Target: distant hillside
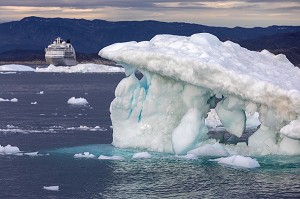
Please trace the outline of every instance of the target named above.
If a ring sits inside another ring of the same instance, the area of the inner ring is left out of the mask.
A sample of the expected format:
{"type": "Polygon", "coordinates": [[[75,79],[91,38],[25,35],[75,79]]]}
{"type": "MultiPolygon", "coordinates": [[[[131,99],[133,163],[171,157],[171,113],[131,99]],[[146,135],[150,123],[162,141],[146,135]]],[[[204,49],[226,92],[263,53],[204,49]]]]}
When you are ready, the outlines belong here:
{"type": "Polygon", "coordinates": [[[278,34],[270,36],[265,36],[254,39],[247,40],[238,42],[241,43],[239,44],[251,50],[259,51],[265,49],[266,49],[275,54],[285,54],[290,61],[299,67],[300,67],[300,31],[298,32],[288,33],[282,34],[278,34]]]}
{"type": "Polygon", "coordinates": [[[70,39],[77,52],[83,53],[87,59],[91,59],[90,56],[95,56],[101,48],[117,42],[150,40],[154,36],[158,34],[171,34],[189,36],[196,33],[205,32],[211,33],[217,36],[221,41],[230,40],[236,42],[252,50],[269,49],[273,52],[286,52],[288,57],[292,57],[291,61],[298,66],[300,62],[298,58],[296,58],[299,53],[299,42],[293,42],[287,41],[291,38],[285,38],[279,35],[300,32],[300,26],[272,26],[264,28],[259,27],[253,28],[245,28],[237,27],[233,28],[219,27],[213,27],[195,24],[183,23],[170,23],[154,21],[132,21],[112,22],[101,20],[69,19],[55,18],[27,17],[19,21],[9,22],[0,24],[0,61],[9,60],[14,61],[15,58],[24,59],[43,59],[43,49],[49,44],[58,36],[64,39],[70,39]],[[273,44],[277,37],[281,39],[280,41],[287,44],[277,48],[273,44]],[[261,38],[263,40],[268,37],[270,42],[259,42],[261,38]],[[12,53],[16,50],[20,53],[16,54],[12,53]]]}

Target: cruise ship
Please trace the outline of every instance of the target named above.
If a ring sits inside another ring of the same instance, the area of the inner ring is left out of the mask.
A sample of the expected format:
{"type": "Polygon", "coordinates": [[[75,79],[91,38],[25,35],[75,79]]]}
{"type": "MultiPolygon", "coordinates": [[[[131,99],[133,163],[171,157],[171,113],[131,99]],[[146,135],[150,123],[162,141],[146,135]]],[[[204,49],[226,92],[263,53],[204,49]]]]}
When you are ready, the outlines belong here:
{"type": "Polygon", "coordinates": [[[45,57],[46,61],[48,64],[52,64],[56,66],[69,66],[76,65],[76,57],[75,50],[71,44],[69,40],[65,41],[64,41],[59,37],[55,39],[55,41],[46,48],[45,49],[45,57]]]}

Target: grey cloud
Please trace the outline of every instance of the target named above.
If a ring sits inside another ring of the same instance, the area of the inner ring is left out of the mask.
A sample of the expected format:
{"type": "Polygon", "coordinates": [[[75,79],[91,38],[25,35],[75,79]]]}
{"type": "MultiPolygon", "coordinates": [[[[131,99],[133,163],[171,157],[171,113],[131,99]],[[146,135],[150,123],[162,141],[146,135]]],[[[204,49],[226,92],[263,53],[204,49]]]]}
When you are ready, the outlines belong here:
{"type": "MultiPolygon", "coordinates": [[[[0,0],[0,6],[22,6],[45,7],[69,7],[86,9],[90,9],[110,6],[108,7],[127,8],[139,8],[143,9],[152,8],[161,8],[156,3],[178,3],[186,8],[193,9],[199,9],[203,8],[210,9],[200,4],[203,2],[220,2],[220,0],[189,0],[185,1],[181,0],[149,0],[145,1],[139,0],[84,0],[71,0],[73,1],[67,0],[0,0]],[[198,6],[188,6],[187,7],[188,3],[198,3],[198,6]]],[[[267,2],[272,3],[276,2],[277,3],[282,3],[284,4],[288,2],[300,3],[299,0],[234,0],[236,2],[247,3],[251,5],[245,5],[245,8],[258,3],[265,3],[267,2]]],[[[233,0],[224,0],[221,2],[232,2],[233,0]]],[[[237,8],[243,8],[242,6],[237,8]]],[[[165,6],[162,7],[169,8],[165,6]]],[[[174,7],[169,7],[170,8],[174,7]]]]}

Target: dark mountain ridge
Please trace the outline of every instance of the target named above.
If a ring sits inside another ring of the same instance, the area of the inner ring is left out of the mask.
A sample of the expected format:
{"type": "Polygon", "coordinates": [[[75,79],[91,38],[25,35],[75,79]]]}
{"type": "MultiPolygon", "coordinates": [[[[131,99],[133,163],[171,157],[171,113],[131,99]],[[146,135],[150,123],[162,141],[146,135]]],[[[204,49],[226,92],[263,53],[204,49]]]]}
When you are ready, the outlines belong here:
{"type": "MultiPolygon", "coordinates": [[[[8,22],[0,24],[0,61],[7,60],[9,56],[13,62],[14,57],[12,52],[16,50],[23,51],[30,51],[32,56],[28,57],[34,57],[34,51],[39,52],[39,58],[44,48],[53,41],[56,37],[60,36],[64,39],[70,39],[76,51],[85,54],[91,54],[96,55],[100,49],[108,45],[118,42],[149,40],[157,34],[172,34],[185,36],[189,36],[196,33],[207,32],[216,35],[221,41],[230,40],[239,44],[252,50],[269,49],[269,45],[273,44],[272,39],[279,39],[287,44],[280,52],[288,52],[284,49],[291,49],[299,47],[298,41],[297,46],[294,42],[285,41],[285,37],[281,37],[280,35],[300,32],[300,26],[274,26],[249,28],[237,27],[233,28],[219,27],[214,27],[196,24],[173,22],[172,23],[155,21],[127,21],[111,22],[103,20],[68,19],[64,18],[52,18],[26,17],[19,21],[8,22]],[[260,38],[264,41],[264,38],[270,38],[270,43],[261,42],[260,38]]],[[[272,51],[277,52],[278,48],[271,47],[272,51]]]]}

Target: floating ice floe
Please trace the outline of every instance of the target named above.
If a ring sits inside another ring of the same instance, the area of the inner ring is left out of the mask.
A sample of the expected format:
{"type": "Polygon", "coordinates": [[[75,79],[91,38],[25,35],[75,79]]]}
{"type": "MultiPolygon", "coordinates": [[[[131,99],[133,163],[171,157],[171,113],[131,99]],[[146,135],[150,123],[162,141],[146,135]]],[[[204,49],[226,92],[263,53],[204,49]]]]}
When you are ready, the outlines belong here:
{"type": "Polygon", "coordinates": [[[109,156],[101,155],[97,158],[100,160],[117,160],[121,161],[125,160],[125,158],[121,156],[115,156],[117,155],[109,156]]]}
{"type": "Polygon", "coordinates": [[[16,74],[18,72],[0,72],[0,74],[16,74]]]}
{"type": "Polygon", "coordinates": [[[18,99],[17,98],[13,98],[9,101],[14,102],[18,102],[18,99]]]}
{"type": "Polygon", "coordinates": [[[0,71],[14,71],[27,72],[31,72],[35,71],[35,69],[31,67],[23,65],[13,64],[9,64],[7,65],[0,65],[0,71]]]}
{"type": "Polygon", "coordinates": [[[59,186],[44,186],[43,189],[50,191],[59,191],[59,186]]]}
{"type": "Polygon", "coordinates": [[[42,156],[42,154],[38,154],[38,151],[34,152],[29,152],[23,154],[25,155],[34,157],[32,156],[42,156]]]}
{"type": "Polygon", "coordinates": [[[73,105],[77,105],[81,106],[84,105],[88,105],[89,104],[87,100],[84,98],[80,97],[78,98],[72,97],[66,102],[69,104],[73,105]]]}
{"type": "Polygon", "coordinates": [[[96,156],[92,154],[91,154],[88,152],[82,152],[84,153],[79,153],[74,155],[74,158],[95,158],[96,156]]]}
{"type": "Polygon", "coordinates": [[[44,93],[44,91],[40,91],[37,93],[35,94],[43,95],[44,93]]]}
{"type": "Polygon", "coordinates": [[[58,66],[50,65],[46,68],[36,68],[35,72],[60,73],[119,73],[124,72],[124,69],[119,67],[115,67],[106,65],[98,64],[89,63],[85,64],[78,64],[74,66],[67,67],[65,66],[58,66]]]}
{"type": "Polygon", "coordinates": [[[211,126],[221,126],[228,132],[237,137],[241,137],[247,127],[247,123],[255,128],[259,125],[259,129],[248,139],[248,145],[230,146],[230,153],[237,149],[248,154],[264,155],[269,154],[282,154],[295,155],[300,154],[300,133],[296,124],[300,121],[300,69],[296,67],[282,54],[275,55],[265,50],[260,52],[250,51],[230,41],[222,42],[215,36],[207,33],[200,33],[189,37],[169,35],[157,35],[149,41],[119,43],[103,48],[98,55],[121,64],[125,69],[126,77],[120,81],[115,91],[115,98],[112,102],[110,108],[113,131],[113,145],[122,148],[143,148],[153,151],[174,153],[178,155],[184,155],[189,151],[205,144],[210,139],[207,135],[208,129],[204,121],[210,109],[215,109],[219,121],[214,120],[211,126]],[[134,75],[138,70],[143,76],[140,80],[134,75]],[[250,121],[252,116],[257,120],[250,121]]]}
{"type": "Polygon", "coordinates": [[[20,152],[19,148],[15,146],[12,146],[9,144],[6,146],[5,147],[0,145],[0,154],[8,155],[12,155],[20,153],[20,152]]]}
{"type": "Polygon", "coordinates": [[[260,167],[260,166],[257,160],[250,157],[246,157],[238,155],[232,155],[234,156],[220,158],[211,160],[211,161],[215,161],[221,164],[224,164],[237,167],[249,168],[253,168],[260,167]]]}
{"type": "Polygon", "coordinates": [[[150,153],[146,152],[137,152],[139,153],[135,153],[132,157],[132,159],[148,159],[152,157],[152,155],[150,153]]]}
{"type": "Polygon", "coordinates": [[[17,98],[7,99],[0,98],[0,102],[18,102],[18,99],[17,98]]]}
{"type": "Polygon", "coordinates": [[[67,130],[76,130],[91,131],[107,131],[107,129],[103,127],[97,126],[93,127],[89,127],[84,125],[82,125],[78,127],[68,127],[67,130]]]}
{"type": "Polygon", "coordinates": [[[37,104],[36,100],[35,102],[31,102],[32,105],[36,105],[37,104]]]}

